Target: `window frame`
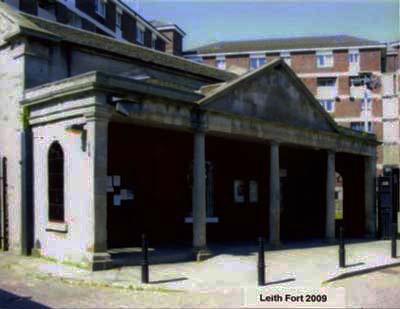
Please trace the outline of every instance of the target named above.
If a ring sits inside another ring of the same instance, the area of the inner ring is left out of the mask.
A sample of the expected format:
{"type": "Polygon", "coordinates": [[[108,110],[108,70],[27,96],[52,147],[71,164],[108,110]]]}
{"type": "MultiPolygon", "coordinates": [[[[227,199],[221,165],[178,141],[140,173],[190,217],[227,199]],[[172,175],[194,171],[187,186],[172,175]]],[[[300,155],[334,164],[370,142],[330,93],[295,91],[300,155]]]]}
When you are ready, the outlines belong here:
{"type": "Polygon", "coordinates": [[[216,59],[216,66],[218,69],[225,70],[226,68],[226,60],[225,56],[217,56],[216,59]],[[221,68],[220,65],[220,64],[222,64],[221,68]]]}
{"type": "Polygon", "coordinates": [[[116,13],[116,28],[120,29],[121,31],[122,29],[122,17],[123,13],[122,13],[117,10],[116,13]]]}
{"type": "Polygon", "coordinates": [[[100,16],[104,18],[106,18],[106,14],[107,10],[106,5],[106,1],[102,0],[95,0],[94,5],[95,9],[95,13],[100,16]],[[103,8],[103,10],[99,9],[102,8],[103,8]]]}
{"type": "Polygon", "coordinates": [[[61,145],[58,141],[53,141],[50,146],[47,153],[47,185],[48,207],[48,222],[53,223],[65,223],[65,154],[63,149],[61,145]],[[59,157],[51,157],[58,154],[55,152],[58,152],[59,157]]]}
{"type": "Polygon", "coordinates": [[[252,70],[258,69],[258,68],[267,63],[267,58],[265,54],[260,54],[262,55],[251,55],[249,61],[249,69],[252,70]],[[255,67],[252,66],[252,61],[255,61],[256,63],[255,67]],[[265,63],[262,63],[263,62],[265,63]]]}
{"type": "Polygon", "coordinates": [[[327,78],[323,77],[325,78],[317,78],[317,87],[325,87],[336,88],[337,86],[337,78],[333,77],[334,78],[327,78]],[[332,84],[328,84],[328,83],[324,85],[320,85],[320,82],[325,81],[329,81],[327,80],[334,81],[332,84]]]}
{"type": "Polygon", "coordinates": [[[335,110],[335,100],[331,99],[320,99],[319,101],[321,105],[325,110],[326,111],[329,113],[333,113],[335,110]],[[331,102],[331,107],[330,111],[327,107],[329,102],[330,104],[331,102]]]}
{"type": "Polygon", "coordinates": [[[141,25],[140,27],[139,23],[136,23],[136,41],[141,44],[143,45],[145,40],[145,30],[141,25]]]}
{"type": "Polygon", "coordinates": [[[316,62],[317,68],[329,68],[334,66],[334,56],[332,51],[322,51],[316,53],[316,62]],[[329,62],[328,60],[329,58],[329,62]]]}

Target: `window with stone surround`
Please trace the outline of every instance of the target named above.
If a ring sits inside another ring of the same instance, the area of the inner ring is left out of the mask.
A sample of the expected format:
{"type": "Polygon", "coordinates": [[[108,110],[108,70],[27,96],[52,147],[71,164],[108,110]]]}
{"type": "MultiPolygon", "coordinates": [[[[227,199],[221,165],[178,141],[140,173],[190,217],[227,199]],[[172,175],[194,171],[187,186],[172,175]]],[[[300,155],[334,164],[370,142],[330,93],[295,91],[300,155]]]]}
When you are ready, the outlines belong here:
{"type": "Polygon", "coordinates": [[[64,155],[63,150],[60,144],[56,141],[52,143],[49,149],[48,156],[48,190],[49,212],[48,214],[50,222],[64,222],[64,155]]]}

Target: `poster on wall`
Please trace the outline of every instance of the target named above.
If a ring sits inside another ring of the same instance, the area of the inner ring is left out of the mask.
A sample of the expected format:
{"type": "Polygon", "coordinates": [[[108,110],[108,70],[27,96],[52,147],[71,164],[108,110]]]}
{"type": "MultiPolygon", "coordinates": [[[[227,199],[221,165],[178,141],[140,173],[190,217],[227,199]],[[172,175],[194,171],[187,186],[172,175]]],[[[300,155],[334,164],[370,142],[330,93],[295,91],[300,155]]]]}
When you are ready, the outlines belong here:
{"type": "Polygon", "coordinates": [[[113,175],[113,184],[115,187],[119,187],[120,186],[121,178],[119,175],[115,175],[114,177],[113,175]]]}
{"type": "Polygon", "coordinates": [[[114,206],[121,206],[121,196],[119,195],[114,195],[113,200],[113,202],[114,206]]]}
{"type": "Polygon", "coordinates": [[[258,185],[257,181],[251,180],[249,183],[249,202],[252,203],[257,203],[258,201],[258,185]]]}
{"type": "Polygon", "coordinates": [[[244,203],[245,199],[245,188],[244,181],[240,180],[235,180],[234,183],[234,202],[237,203],[244,203]]]}
{"type": "Polygon", "coordinates": [[[122,189],[120,190],[121,200],[125,200],[129,199],[127,197],[127,191],[129,190],[125,189],[122,189]]]}

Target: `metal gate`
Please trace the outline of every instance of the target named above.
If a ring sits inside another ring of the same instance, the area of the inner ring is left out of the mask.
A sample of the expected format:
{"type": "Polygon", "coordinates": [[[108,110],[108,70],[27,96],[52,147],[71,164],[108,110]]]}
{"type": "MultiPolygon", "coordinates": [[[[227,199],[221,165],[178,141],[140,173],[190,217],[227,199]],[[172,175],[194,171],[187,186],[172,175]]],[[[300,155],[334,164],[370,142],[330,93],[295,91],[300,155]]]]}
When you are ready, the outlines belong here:
{"type": "Polygon", "coordinates": [[[0,168],[0,188],[1,198],[0,215],[1,219],[0,228],[1,228],[0,233],[1,239],[0,243],[2,251],[7,251],[9,247],[9,221],[8,206],[7,189],[8,185],[7,178],[7,158],[3,157],[1,161],[0,168]]]}
{"type": "Polygon", "coordinates": [[[399,206],[399,168],[386,166],[384,169],[383,176],[378,177],[378,225],[379,237],[383,239],[390,239],[392,232],[392,223],[396,223],[397,219],[397,213],[399,206]]]}

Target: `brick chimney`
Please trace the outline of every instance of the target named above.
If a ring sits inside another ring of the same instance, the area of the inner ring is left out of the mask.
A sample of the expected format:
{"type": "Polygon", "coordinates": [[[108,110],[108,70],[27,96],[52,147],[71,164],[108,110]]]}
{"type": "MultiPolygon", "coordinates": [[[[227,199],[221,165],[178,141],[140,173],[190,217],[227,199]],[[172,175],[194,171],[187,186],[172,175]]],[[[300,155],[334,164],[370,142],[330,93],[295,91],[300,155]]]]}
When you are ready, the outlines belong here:
{"type": "Polygon", "coordinates": [[[182,56],[183,44],[183,39],[186,34],[181,28],[174,24],[170,23],[166,23],[158,21],[151,21],[152,24],[156,27],[158,31],[167,37],[170,41],[170,42],[166,44],[166,52],[177,56],[182,56]]]}

